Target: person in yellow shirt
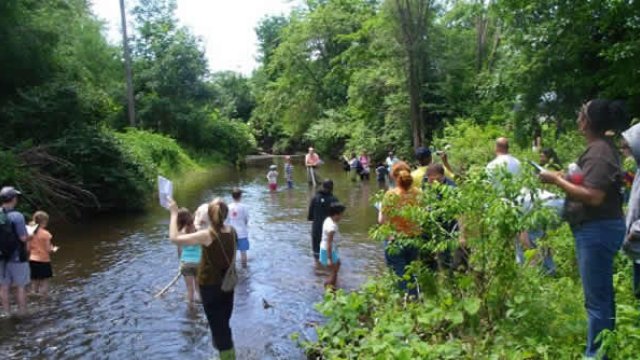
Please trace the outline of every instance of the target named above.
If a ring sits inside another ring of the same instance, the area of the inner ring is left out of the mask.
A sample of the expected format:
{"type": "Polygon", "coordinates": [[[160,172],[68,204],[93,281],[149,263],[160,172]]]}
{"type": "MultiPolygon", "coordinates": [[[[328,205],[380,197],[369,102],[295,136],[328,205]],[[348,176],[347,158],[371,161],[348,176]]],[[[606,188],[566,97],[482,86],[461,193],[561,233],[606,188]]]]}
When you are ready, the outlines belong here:
{"type": "MultiPolygon", "coordinates": [[[[421,188],[423,184],[426,175],[427,169],[432,162],[432,154],[430,149],[423,147],[419,147],[415,153],[416,159],[419,164],[418,168],[411,172],[411,175],[413,179],[413,186],[416,187],[421,188]]],[[[445,176],[448,178],[453,179],[455,176],[448,161],[447,154],[443,151],[438,153],[442,160],[445,171],[445,176]]]]}

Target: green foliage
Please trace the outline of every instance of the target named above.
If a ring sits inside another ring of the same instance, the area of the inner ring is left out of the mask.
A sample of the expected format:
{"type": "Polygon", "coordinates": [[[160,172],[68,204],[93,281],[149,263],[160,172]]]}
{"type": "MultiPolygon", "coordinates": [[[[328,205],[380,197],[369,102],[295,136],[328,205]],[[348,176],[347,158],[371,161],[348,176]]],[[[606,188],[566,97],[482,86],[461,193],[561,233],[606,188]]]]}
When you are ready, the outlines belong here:
{"type": "Polygon", "coordinates": [[[201,136],[201,142],[206,152],[212,152],[222,154],[229,163],[236,163],[243,160],[247,155],[253,153],[256,147],[256,141],[247,124],[237,120],[231,120],[217,116],[217,114],[212,114],[203,125],[201,136]]]}
{"type": "Polygon", "coordinates": [[[255,103],[251,89],[249,79],[239,74],[229,71],[212,73],[211,84],[215,99],[214,105],[220,112],[221,116],[231,119],[240,119],[246,122],[250,119],[255,103]]]}
{"type": "Polygon", "coordinates": [[[637,72],[629,71],[629,62],[639,60],[640,52],[637,43],[637,30],[640,25],[637,18],[639,7],[632,2],[620,1],[570,2],[550,0],[532,2],[524,1],[506,1],[496,2],[497,15],[503,20],[505,44],[501,61],[502,75],[501,80],[513,89],[512,95],[521,94],[523,108],[531,114],[541,112],[556,117],[558,126],[568,127],[566,120],[574,119],[574,110],[585,100],[598,96],[629,99],[633,108],[638,111],[638,96],[640,89],[637,84],[637,72]],[[549,92],[555,92],[555,97],[545,97],[549,92]]]}
{"type": "MultiPolygon", "coordinates": [[[[201,43],[187,28],[179,27],[175,14],[176,5],[174,0],[141,0],[133,11],[136,22],[137,35],[133,44],[133,67],[137,115],[137,120],[142,128],[169,135],[184,143],[199,145],[193,135],[193,128],[206,121],[207,113],[205,106],[211,97],[210,90],[205,82],[208,72],[207,63],[201,43]]],[[[123,118],[120,124],[124,124],[123,118]]]]}
{"type": "MultiPolygon", "coordinates": [[[[543,228],[557,220],[555,215],[535,200],[532,212],[524,212],[516,201],[522,187],[536,189],[537,179],[528,176],[516,182],[506,172],[489,179],[484,171],[471,170],[457,188],[429,187],[415,206],[405,206],[396,209],[388,202],[389,216],[400,215],[420,224],[430,240],[407,238],[393,232],[389,226],[378,226],[370,234],[376,240],[395,235],[395,243],[417,246],[422,254],[458,248],[459,233],[448,233],[439,226],[442,219],[462,219],[464,226],[464,237],[469,256],[469,270],[432,272],[419,260],[410,266],[405,279],[422,291],[418,300],[405,299],[394,283],[396,279],[391,274],[372,280],[357,291],[326,296],[317,309],[327,317],[327,323],[317,328],[318,340],[302,343],[311,357],[333,359],[579,359],[582,352],[586,327],[580,281],[577,276],[572,236],[565,227],[548,232],[546,242],[565,245],[554,248],[554,258],[560,265],[558,275],[554,277],[543,275],[535,261],[537,250],[531,250],[528,265],[519,267],[514,261],[514,242],[518,234],[529,229],[543,228]]],[[[612,359],[626,359],[640,351],[640,344],[637,340],[638,313],[637,306],[630,293],[629,261],[619,261],[616,284],[621,325],[604,339],[612,359]]]]}
{"type": "MultiPolygon", "coordinates": [[[[451,162],[467,168],[476,167],[485,167],[488,162],[495,156],[494,152],[496,139],[504,134],[504,129],[494,125],[480,125],[472,119],[463,119],[459,118],[450,123],[443,129],[441,137],[437,138],[434,142],[434,146],[438,149],[446,149],[451,158],[451,162]]],[[[462,168],[462,172],[469,170],[462,168]]]]}
{"type": "Polygon", "coordinates": [[[4,145],[0,151],[0,185],[11,184],[20,186],[25,192],[25,199],[36,207],[47,207],[48,211],[66,213],[81,210],[122,210],[143,208],[158,172],[182,172],[198,167],[179,146],[197,149],[200,158],[220,158],[233,163],[255,149],[255,141],[246,124],[228,118],[240,118],[247,121],[254,106],[248,79],[232,74],[214,76],[211,84],[201,41],[177,23],[174,0],[140,0],[134,10],[135,26],[133,44],[134,78],[138,127],[153,131],[130,130],[120,135],[109,129],[129,126],[125,119],[123,66],[120,47],[111,46],[102,34],[103,24],[90,11],[90,2],[82,0],[7,0],[0,3],[0,36],[3,46],[0,61],[3,71],[0,77],[0,142],[4,145]]]}
{"type": "Polygon", "coordinates": [[[174,140],[165,136],[146,131],[129,128],[123,133],[115,133],[116,138],[121,142],[120,148],[127,153],[129,157],[133,159],[144,168],[145,173],[155,177],[156,174],[162,174],[166,176],[177,175],[199,169],[198,164],[193,160],[189,156],[174,140]]]}
{"type": "Polygon", "coordinates": [[[103,211],[116,210],[121,211],[142,209],[147,201],[155,180],[156,173],[148,172],[145,163],[138,162],[136,158],[125,151],[121,144],[112,131],[87,127],[70,129],[52,145],[52,153],[60,158],[67,159],[71,162],[72,166],[62,167],[52,171],[53,176],[80,184],[83,188],[96,196],[98,208],[103,211]]]}

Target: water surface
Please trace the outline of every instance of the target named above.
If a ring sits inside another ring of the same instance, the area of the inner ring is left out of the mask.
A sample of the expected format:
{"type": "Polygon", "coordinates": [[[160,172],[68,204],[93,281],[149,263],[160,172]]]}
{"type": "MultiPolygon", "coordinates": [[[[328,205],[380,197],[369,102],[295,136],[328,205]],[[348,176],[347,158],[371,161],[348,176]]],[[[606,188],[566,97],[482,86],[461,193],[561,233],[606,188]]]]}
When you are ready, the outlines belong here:
{"type": "MultiPolygon", "coordinates": [[[[53,257],[54,276],[51,296],[46,302],[30,298],[30,314],[23,318],[0,319],[0,358],[59,359],[210,359],[214,354],[207,322],[200,306],[190,310],[185,300],[185,288],[182,280],[160,299],[152,297],[173,278],[178,268],[176,247],[168,241],[168,213],[156,205],[149,213],[142,215],[116,214],[70,226],[53,226],[54,242],[62,248],[53,257]]],[[[244,201],[251,211],[249,268],[240,272],[240,280],[236,291],[232,328],[239,359],[305,359],[304,354],[289,337],[296,331],[304,337],[313,337],[313,325],[322,321],[313,304],[322,299],[324,274],[313,266],[310,241],[310,224],[306,219],[309,200],[315,191],[307,186],[301,159],[295,159],[295,189],[268,193],[265,175],[271,160],[254,161],[243,171],[221,168],[187,177],[176,185],[176,197],[179,204],[193,210],[201,203],[219,195],[229,200],[231,187],[240,186],[246,191],[244,201]],[[274,306],[265,310],[263,300],[274,306]]],[[[336,195],[348,208],[340,228],[344,239],[340,245],[343,264],[339,277],[339,288],[355,289],[370,276],[379,272],[383,262],[381,246],[367,239],[367,231],[376,220],[376,210],[369,204],[369,197],[378,190],[375,181],[368,184],[352,182],[336,163],[322,166],[320,176],[334,178],[336,195]]]]}

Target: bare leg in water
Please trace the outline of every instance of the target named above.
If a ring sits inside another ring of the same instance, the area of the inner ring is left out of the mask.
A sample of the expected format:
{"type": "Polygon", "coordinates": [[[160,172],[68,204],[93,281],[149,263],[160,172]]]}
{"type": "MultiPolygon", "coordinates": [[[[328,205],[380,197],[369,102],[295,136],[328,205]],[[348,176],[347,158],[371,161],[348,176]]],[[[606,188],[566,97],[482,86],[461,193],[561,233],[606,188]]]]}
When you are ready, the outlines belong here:
{"type": "Polygon", "coordinates": [[[338,272],[340,268],[341,264],[339,260],[338,262],[328,266],[330,271],[330,274],[326,280],[324,285],[326,289],[334,289],[336,285],[338,277],[338,272]]]}
{"type": "Polygon", "coordinates": [[[39,289],[39,294],[43,296],[46,299],[48,295],[49,287],[49,280],[47,279],[42,279],[44,280],[40,280],[39,289]]]}
{"type": "Polygon", "coordinates": [[[10,310],[9,293],[9,285],[3,285],[1,286],[0,287],[0,299],[2,303],[3,311],[4,309],[5,314],[10,314],[10,310]]]}
{"type": "Polygon", "coordinates": [[[247,255],[247,251],[241,251],[241,264],[243,268],[245,268],[247,267],[248,259],[247,255]]]}
{"type": "Polygon", "coordinates": [[[26,292],[26,290],[24,286],[19,286],[16,288],[18,304],[19,314],[25,314],[27,309],[26,292]]]}
{"type": "Polygon", "coordinates": [[[184,276],[185,283],[187,290],[187,297],[189,305],[194,305],[195,295],[195,277],[193,276],[184,276]]]}

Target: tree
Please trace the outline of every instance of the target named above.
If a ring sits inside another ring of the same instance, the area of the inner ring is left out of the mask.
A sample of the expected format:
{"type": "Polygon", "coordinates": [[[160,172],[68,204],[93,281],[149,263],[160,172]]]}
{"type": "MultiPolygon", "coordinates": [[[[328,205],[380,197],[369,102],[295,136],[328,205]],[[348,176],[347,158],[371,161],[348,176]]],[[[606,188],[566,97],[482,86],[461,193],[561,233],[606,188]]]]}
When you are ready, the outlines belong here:
{"type": "Polygon", "coordinates": [[[149,129],[174,136],[182,142],[196,145],[200,138],[198,131],[206,121],[206,105],[211,95],[206,83],[209,73],[206,59],[201,42],[188,29],[178,26],[175,14],[176,5],[174,0],[142,0],[134,10],[136,29],[136,35],[133,43],[135,95],[138,103],[137,113],[141,128],[149,129]]]}
{"type": "Polygon", "coordinates": [[[424,73],[428,59],[426,41],[428,37],[429,22],[432,10],[432,0],[394,0],[390,7],[397,24],[397,38],[405,53],[407,85],[409,96],[413,146],[416,148],[423,145],[424,137],[424,118],[423,101],[424,73]]]}
{"type": "Polygon", "coordinates": [[[252,113],[255,106],[255,100],[251,91],[249,80],[240,74],[230,71],[224,71],[212,74],[210,85],[212,89],[211,91],[214,95],[214,107],[219,110],[222,116],[231,119],[240,119],[246,122],[250,119],[252,113]]]}
{"type": "Polygon", "coordinates": [[[279,16],[270,16],[263,18],[255,29],[258,40],[259,48],[259,54],[257,60],[261,62],[265,66],[269,66],[272,57],[275,51],[282,41],[282,30],[287,26],[289,22],[287,18],[281,15],[279,16]]]}
{"type": "Polygon", "coordinates": [[[574,111],[586,100],[601,96],[605,97],[626,99],[634,113],[640,112],[640,72],[635,64],[640,61],[640,48],[638,38],[640,8],[637,3],[624,1],[604,1],[572,2],[560,0],[541,0],[536,2],[516,1],[500,1],[495,4],[497,13],[504,23],[502,54],[498,71],[500,76],[494,78],[493,85],[500,81],[508,94],[495,94],[501,97],[509,96],[514,103],[517,96],[522,106],[523,126],[532,127],[530,123],[538,120],[539,114],[545,115],[561,129],[569,126],[575,120],[574,111]]]}

